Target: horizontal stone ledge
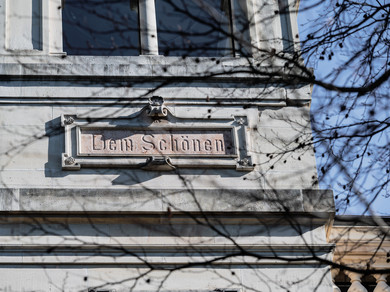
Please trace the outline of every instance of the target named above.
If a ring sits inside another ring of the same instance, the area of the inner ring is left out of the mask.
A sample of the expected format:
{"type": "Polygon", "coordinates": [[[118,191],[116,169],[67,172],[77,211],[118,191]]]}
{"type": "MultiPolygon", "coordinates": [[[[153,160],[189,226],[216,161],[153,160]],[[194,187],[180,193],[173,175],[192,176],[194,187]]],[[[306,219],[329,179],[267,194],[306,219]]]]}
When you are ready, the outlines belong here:
{"type": "Polygon", "coordinates": [[[177,254],[178,253],[194,254],[199,253],[205,254],[212,253],[228,253],[226,252],[236,253],[242,250],[251,253],[264,252],[273,254],[278,253],[282,254],[287,253],[328,252],[334,249],[334,244],[283,244],[253,244],[249,245],[245,244],[231,245],[215,244],[211,243],[203,244],[142,244],[120,244],[115,242],[110,244],[51,244],[9,244],[3,243],[0,247],[0,253],[10,253],[29,252],[33,253],[39,251],[43,251],[53,253],[72,252],[87,253],[91,251],[103,253],[122,253],[126,251],[133,253],[141,253],[147,252],[151,254],[164,252],[177,254]]]}
{"type": "MultiPolygon", "coordinates": [[[[115,99],[115,105],[119,105],[128,106],[129,104],[134,105],[145,105],[144,101],[137,101],[135,102],[125,98],[121,101],[117,101],[117,97],[110,98],[100,97],[94,97],[92,100],[90,97],[80,98],[63,98],[51,97],[49,101],[34,97],[10,97],[8,96],[4,98],[0,96],[0,104],[16,105],[27,105],[36,104],[48,106],[53,105],[57,106],[64,105],[73,105],[71,106],[80,105],[112,105],[115,99]]],[[[288,104],[283,100],[278,101],[278,100],[247,100],[231,99],[233,100],[201,101],[190,101],[186,103],[184,102],[173,100],[169,101],[170,106],[185,105],[186,107],[193,106],[219,106],[217,107],[226,106],[245,106],[246,108],[255,107],[284,107],[288,104]]],[[[296,106],[302,106],[307,105],[310,101],[310,99],[299,99],[293,104],[296,106]]]]}
{"type": "Polygon", "coordinates": [[[282,264],[296,265],[301,264],[318,264],[322,262],[329,262],[329,253],[325,252],[315,254],[308,252],[305,254],[296,254],[276,255],[271,253],[267,254],[239,255],[234,254],[212,255],[191,255],[182,254],[171,255],[159,254],[155,256],[147,255],[128,254],[124,251],[120,254],[100,254],[98,250],[87,254],[70,253],[60,254],[54,252],[29,254],[24,252],[19,254],[9,254],[0,257],[0,265],[31,265],[35,264],[40,265],[50,265],[54,264],[67,265],[108,265],[112,264],[119,265],[153,265],[156,269],[158,266],[177,265],[188,268],[192,266],[197,267],[212,265],[262,265],[269,264],[273,265],[282,264]]]}
{"type": "Polygon", "coordinates": [[[3,188],[0,192],[0,211],[17,212],[77,212],[81,213],[90,212],[103,212],[164,213],[168,212],[177,213],[225,213],[282,213],[286,214],[293,213],[323,213],[328,218],[330,213],[334,213],[334,206],[333,193],[329,190],[307,189],[280,189],[276,190],[268,189],[196,189],[192,190],[182,189],[88,189],[32,188],[9,189],[3,188]]]}
{"type": "Polygon", "coordinates": [[[35,75],[30,71],[14,74],[9,74],[1,71],[1,63],[0,66],[0,79],[2,82],[15,81],[50,81],[71,82],[77,84],[94,84],[114,82],[120,83],[123,82],[128,82],[142,84],[146,84],[154,82],[165,82],[167,86],[179,82],[188,83],[201,82],[212,85],[213,83],[220,84],[221,82],[232,83],[247,83],[251,86],[253,83],[262,84],[277,83],[294,86],[294,88],[299,88],[303,86],[308,86],[309,82],[304,78],[300,81],[292,77],[289,79],[279,75],[275,72],[265,75],[246,73],[232,73],[197,74],[189,74],[174,76],[174,74],[168,75],[133,75],[97,75],[92,72],[89,74],[64,74],[56,74],[49,71],[45,73],[42,72],[35,75]]]}
{"type": "Polygon", "coordinates": [[[137,268],[148,267],[149,265],[153,265],[154,269],[162,269],[163,267],[176,268],[181,268],[202,267],[209,266],[224,268],[230,268],[234,266],[238,266],[241,268],[253,268],[253,266],[257,266],[261,267],[267,265],[275,266],[286,265],[290,266],[295,265],[312,265],[318,268],[318,265],[324,260],[323,266],[327,266],[326,259],[310,260],[289,259],[283,260],[276,259],[272,260],[265,260],[251,261],[246,259],[238,261],[217,261],[210,263],[205,261],[201,262],[188,263],[188,259],[181,261],[176,261],[168,262],[165,260],[147,263],[141,260],[129,261],[117,261],[112,259],[100,260],[92,259],[88,261],[82,261],[82,259],[65,257],[64,259],[40,260],[25,260],[24,262],[20,261],[20,258],[1,261],[0,258],[0,266],[24,267],[29,266],[30,269],[34,266],[38,266],[39,268],[51,266],[62,267],[69,266],[74,267],[99,266],[99,268],[110,267],[118,268],[123,267],[127,268],[132,267],[137,268]]]}
{"type": "Polygon", "coordinates": [[[296,80],[301,77],[303,81],[307,83],[310,78],[314,78],[310,68],[303,72],[303,63],[296,64],[299,66],[285,66],[286,60],[281,60],[274,62],[260,62],[259,60],[243,58],[190,58],[154,56],[155,57],[111,57],[69,56],[63,58],[43,57],[27,58],[20,57],[10,58],[2,58],[2,62],[0,62],[0,75],[4,78],[8,76],[28,76],[32,78],[37,78],[40,76],[53,79],[58,78],[77,78],[81,77],[96,78],[100,77],[111,78],[135,78],[142,79],[150,77],[173,78],[177,80],[179,78],[195,78],[220,79],[238,78],[259,80],[264,79],[286,79],[290,76],[296,80]]]}

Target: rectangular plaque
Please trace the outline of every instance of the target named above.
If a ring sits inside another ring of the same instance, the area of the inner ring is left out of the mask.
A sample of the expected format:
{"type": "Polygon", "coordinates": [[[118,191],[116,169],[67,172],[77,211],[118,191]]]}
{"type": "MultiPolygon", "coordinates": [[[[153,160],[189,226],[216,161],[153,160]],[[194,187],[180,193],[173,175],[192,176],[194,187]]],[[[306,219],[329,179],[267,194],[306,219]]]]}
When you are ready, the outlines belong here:
{"type": "Polygon", "coordinates": [[[235,145],[231,128],[219,129],[183,129],[177,128],[167,129],[148,129],[120,128],[87,128],[79,127],[79,142],[78,155],[83,156],[168,156],[172,157],[179,156],[190,156],[194,157],[199,156],[232,157],[236,156],[235,145]]]}
{"type": "Polygon", "coordinates": [[[61,115],[61,124],[64,128],[65,145],[61,158],[62,170],[79,170],[83,168],[129,168],[150,171],[170,171],[181,168],[214,169],[234,169],[238,171],[251,171],[255,168],[248,150],[248,138],[247,117],[242,116],[223,118],[216,118],[176,117],[162,104],[152,100],[137,113],[130,116],[108,118],[88,117],[73,115],[61,115]]]}

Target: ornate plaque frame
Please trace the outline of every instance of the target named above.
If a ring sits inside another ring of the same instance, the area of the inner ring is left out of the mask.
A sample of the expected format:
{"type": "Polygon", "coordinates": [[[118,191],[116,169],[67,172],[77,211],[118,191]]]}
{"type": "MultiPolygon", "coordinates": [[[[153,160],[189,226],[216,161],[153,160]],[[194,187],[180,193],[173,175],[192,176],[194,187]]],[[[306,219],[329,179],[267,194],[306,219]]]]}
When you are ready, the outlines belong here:
{"type": "Polygon", "coordinates": [[[65,132],[65,151],[62,155],[62,170],[78,170],[82,168],[137,168],[145,170],[173,170],[177,168],[228,168],[240,171],[251,171],[254,167],[251,157],[248,152],[247,118],[242,116],[229,118],[206,119],[175,117],[164,104],[164,100],[160,97],[152,97],[147,105],[138,112],[129,117],[109,118],[96,118],[82,117],[75,115],[61,115],[61,123],[65,132]],[[225,139],[224,146],[228,145],[228,151],[221,146],[213,152],[206,153],[199,148],[199,152],[179,153],[172,152],[168,154],[162,152],[150,154],[140,152],[130,153],[106,150],[107,151],[90,151],[81,143],[86,139],[83,133],[94,132],[111,133],[130,133],[153,137],[153,135],[176,135],[176,133],[186,133],[194,135],[210,137],[207,141],[210,150],[211,137],[217,136],[225,139]],[[226,151],[221,153],[221,148],[226,151]]]}

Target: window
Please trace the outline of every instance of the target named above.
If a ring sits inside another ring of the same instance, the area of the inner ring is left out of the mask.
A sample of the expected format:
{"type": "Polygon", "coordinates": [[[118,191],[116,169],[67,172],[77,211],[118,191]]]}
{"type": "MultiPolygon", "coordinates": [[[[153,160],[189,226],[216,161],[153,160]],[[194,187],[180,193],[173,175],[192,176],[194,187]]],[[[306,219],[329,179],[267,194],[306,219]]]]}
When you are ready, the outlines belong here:
{"type": "Polygon", "coordinates": [[[106,0],[65,0],[63,7],[63,41],[64,51],[71,55],[93,55],[126,56],[145,54],[157,54],[169,56],[207,56],[212,57],[246,55],[249,37],[249,27],[245,0],[106,0]]]}
{"type": "Polygon", "coordinates": [[[134,1],[113,0],[109,1],[105,0],[66,0],[63,4],[63,43],[64,51],[71,55],[106,55],[110,56],[139,55],[139,35],[138,6],[134,1]]]}
{"type": "MultiPolygon", "coordinates": [[[[235,42],[233,37],[235,29],[233,24],[238,24],[232,16],[232,1],[235,5],[239,1],[234,1],[224,0],[220,1],[210,0],[190,0],[168,1],[160,1],[156,0],[156,8],[158,44],[160,54],[168,55],[208,56],[229,56],[238,53],[237,42],[235,42]]],[[[245,25],[246,31],[249,25],[245,25]]],[[[239,9],[239,4],[235,6],[239,9]]]]}

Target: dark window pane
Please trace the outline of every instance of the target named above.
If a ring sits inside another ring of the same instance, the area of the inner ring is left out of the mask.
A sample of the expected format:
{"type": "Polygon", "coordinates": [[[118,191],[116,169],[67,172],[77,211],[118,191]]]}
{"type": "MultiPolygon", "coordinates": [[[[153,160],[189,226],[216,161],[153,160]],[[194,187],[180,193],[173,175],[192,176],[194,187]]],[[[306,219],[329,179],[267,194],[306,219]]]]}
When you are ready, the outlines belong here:
{"type": "Polygon", "coordinates": [[[99,55],[118,56],[139,55],[139,37],[138,10],[137,0],[66,0],[63,10],[63,39],[64,51],[71,55],[99,55]]]}
{"type": "Polygon", "coordinates": [[[32,39],[33,49],[40,50],[42,50],[42,0],[32,0],[32,33],[31,31],[32,39]]]}
{"type": "Polygon", "coordinates": [[[159,49],[160,54],[171,56],[225,56],[232,55],[232,42],[231,33],[230,4],[230,0],[156,0],[156,7],[159,49]]]}

